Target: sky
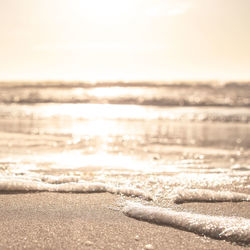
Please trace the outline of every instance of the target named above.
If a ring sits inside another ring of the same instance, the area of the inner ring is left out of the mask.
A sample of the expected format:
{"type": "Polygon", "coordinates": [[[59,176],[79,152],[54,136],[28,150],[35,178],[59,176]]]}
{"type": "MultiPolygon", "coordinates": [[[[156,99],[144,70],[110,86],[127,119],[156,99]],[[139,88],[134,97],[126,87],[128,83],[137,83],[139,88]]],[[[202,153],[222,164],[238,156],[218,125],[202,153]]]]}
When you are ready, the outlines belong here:
{"type": "Polygon", "coordinates": [[[72,80],[95,81],[122,80],[126,81],[137,80],[154,80],[158,81],[173,80],[250,80],[250,0],[101,0],[0,0],[0,80],[72,80]]]}

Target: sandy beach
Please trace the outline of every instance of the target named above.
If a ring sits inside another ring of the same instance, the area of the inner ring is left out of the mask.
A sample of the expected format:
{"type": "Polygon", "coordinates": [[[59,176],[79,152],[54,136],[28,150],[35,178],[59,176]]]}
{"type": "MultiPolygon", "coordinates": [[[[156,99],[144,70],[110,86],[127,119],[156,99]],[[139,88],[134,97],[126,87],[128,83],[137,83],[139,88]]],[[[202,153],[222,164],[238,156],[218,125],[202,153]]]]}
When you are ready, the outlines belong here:
{"type": "Polygon", "coordinates": [[[250,31],[250,0],[154,0],[0,0],[0,235],[0,250],[41,250],[81,249],[86,250],[217,250],[250,249],[250,31]]]}
{"type": "MultiPolygon", "coordinates": [[[[220,240],[215,240],[192,233],[169,227],[156,225],[146,222],[136,220],[125,216],[119,208],[121,201],[120,196],[109,194],[87,194],[53,193],[43,192],[41,193],[13,193],[0,195],[0,212],[1,216],[0,239],[0,249],[113,249],[226,249],[243,249],[244,247],[220,240]]],[[[249,209],[249,203],[245,202],[237,203],[204,203],[197,205],[194,203],[180,205],[184,210],[206,214],[234,216],[241,216],[246,218],[250,218],[249,209]]]]}

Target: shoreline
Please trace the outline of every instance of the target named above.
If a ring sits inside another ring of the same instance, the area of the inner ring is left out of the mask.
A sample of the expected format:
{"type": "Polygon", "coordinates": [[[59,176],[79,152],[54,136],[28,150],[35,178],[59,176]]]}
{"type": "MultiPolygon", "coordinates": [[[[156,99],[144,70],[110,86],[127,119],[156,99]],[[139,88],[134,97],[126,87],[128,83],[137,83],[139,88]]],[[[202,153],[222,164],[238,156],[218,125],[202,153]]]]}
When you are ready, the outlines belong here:
{"type": "MultiPolygon", "coordinates": [[[[13,249],[81,249],[226,249],[245,249],[245,247],[221,240],[216,240],[193,233],[166,226],[161,226],[130,218],[124,215],[119,207],[122,201],[121,196],[104,193],[81,194],[67,193],[56,193],[43,192],[39,193],[0,193],[0,213],[1,217],[0,238],[0,248],[4,249],[8,248],[13,249]]],[[[188,210],[192,212],[207,214],[215,214],[219,215],[224,213],[228,216],[241,216],[245,218],[250,218],[249,209],[249,202],[241,202],[237,203],[228,202],[224,203],[190,203],[177,206],[181,209],[188,210]]]]}

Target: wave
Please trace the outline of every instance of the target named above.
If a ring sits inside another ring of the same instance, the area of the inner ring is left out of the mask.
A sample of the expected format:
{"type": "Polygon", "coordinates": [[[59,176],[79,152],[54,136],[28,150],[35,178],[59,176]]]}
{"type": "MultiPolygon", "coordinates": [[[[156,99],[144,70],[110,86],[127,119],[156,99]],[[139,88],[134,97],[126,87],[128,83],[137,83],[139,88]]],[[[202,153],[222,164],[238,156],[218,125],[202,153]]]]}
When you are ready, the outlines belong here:
{"type": "Polygon", "coordinates": [[[159,98],[155,97],[151,98],[144,98],[140,97],[132,98],[125,98],[121,97],[117,98],[99,98],[91,97],[87,98],[83,97],[84,98],[74,97],[68,97],[62,98],[64,97],[59,98],[55,97],[51,98],[41,97],[38,96],[34,98],[32,97],[18,97],[14,96],[14,97],[5,98],[0,100],[0,103],[9,104],[15,103],[20,104],[40,104],[55,103],[59,104],[60,103],[65,104],[69,103],[70,104],[116,104],[135,105],[150,106],[169,107],[173,107],[177,106],[182,107],[182,106],[187,107],[250,107],[250,99],[245,101],[246,100],[239,100],[230,102],[225,99],[221,100],[217,99],[209,100],[204,99],[204,100],[198,99],[200,100],[185,97],[177,98],[159,98]]]}
{"type": "Polygon", "coordinates": [[[127,104],[164,107],[165,106],[188,106],[241,107],[250,107],[250,83],[230,83],[220,84],[212,82],[202,83],[187,82],[179,83],[136,82],[111,82],[89,83],[64,83],[60,82],[54,83],[43,82],[41,83],[0,83],[0,103],[4,103],[8,104],[12,103],[25,104],[50,103],[92,103],[101,104],[105,103],[114,104],[127,104]]]}
{"type": "Polygon", "coordinates": [[[186,88],[188,87],[211,88],[250,88],[250,81],[238,82],[233,82],[203,81],[145,81],[108,81],[90,82],[84,81],[86,82],[72,81],[73,82],[67,81],[29,81],[31,82],[23,81],[2,81],[0,84],[0,88],[16,88],[14,89],[21,88],[89,88],[112,87],[150,87],[148,88],[155,87],[163,87],[170,88],[168,87],[178,88],[182,87],[186,88]]]}
{"type": "Polygon", "coordinates": [[[247,245],[250,244],[250,220],[245,218],[237,217],[231,217],[213,216],[198,214],[187,212],[181,212],[170,209],[163,208],[150,206],[145,206],[141,204],[132,202],[128,202],[123,209],[123,213],[128,216],[136,219],[158,224],[170,226],[191,232],[217,239],[220,239],[247,245]]]}
{"type": "MultiPolygon", "coordinates": [[[[41,104],[45,103],[80,104],[118,104],[137,105],[148,106],[171,107],[177,106],[196,107],[250,107],[250,90],[249,92],[249,96],[240,98],[236,96],[232,97],[219,97],[215,95],[202,93],[200,97],[194,96],[191,94],[183,95],[180,93],[176,93],[174,97],[165,95],[167,96],[162,97],[163,93],[157,93],[151,96],[143,96],[143,94],[136,96],[123,96],[123,94],[117,97],[111,96],[103,96],[87,95],[89,96],[84,95],[80,96],[73,93],[64,93],[63,95],[51,93],[50,94],[36,93],[20,93],[18,96],[16,93],[12,95],[11,94],[2,96],[0,94],[0,103],[9,104],[15,103],[20,104],[41,104]]],[[[161,90],[157,88],[157,92],[161,92],[161,90]]]]}

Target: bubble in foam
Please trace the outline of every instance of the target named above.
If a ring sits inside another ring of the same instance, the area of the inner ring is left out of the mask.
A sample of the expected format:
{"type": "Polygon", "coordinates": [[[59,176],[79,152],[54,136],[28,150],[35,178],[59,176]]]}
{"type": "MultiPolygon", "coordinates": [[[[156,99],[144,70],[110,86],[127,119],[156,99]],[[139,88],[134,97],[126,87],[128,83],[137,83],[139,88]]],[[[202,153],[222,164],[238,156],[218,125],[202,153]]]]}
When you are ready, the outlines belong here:
{"type": "Polygon", "coordinates": [[[153,245],[151,244],[147,244],[146,246],[145,244],[145,249],[150,250],[154,249],[153,245]]]}

